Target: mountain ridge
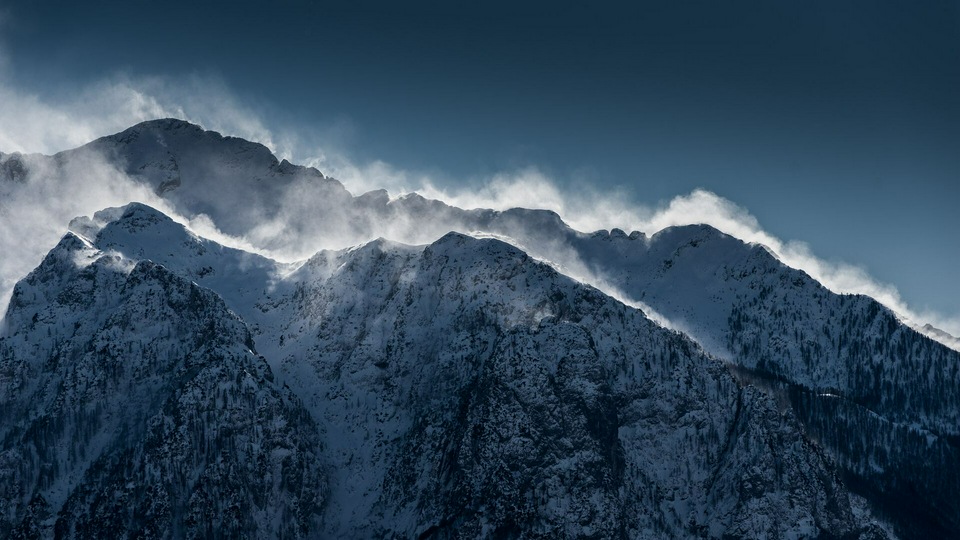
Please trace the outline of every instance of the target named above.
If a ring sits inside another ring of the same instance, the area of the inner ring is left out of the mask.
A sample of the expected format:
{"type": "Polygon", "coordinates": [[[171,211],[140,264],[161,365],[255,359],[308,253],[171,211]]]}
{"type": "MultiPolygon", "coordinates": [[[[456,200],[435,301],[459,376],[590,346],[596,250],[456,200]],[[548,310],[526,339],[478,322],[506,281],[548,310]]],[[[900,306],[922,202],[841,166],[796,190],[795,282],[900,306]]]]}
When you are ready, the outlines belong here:
{"type": "MultiPolygon", "coordinates": [[[[152,138],[160,124],[142,123],[131,143],[147,143],[152,150],[122,154],[127,135],[104,138],[118,161],[184,213],[206,213],[218,227],[218,205],[206,200],[219,192],[172,198],[200,186],[199,166],[189,163],[214,148],[229,171],[202,182],[233,182],[257,190],[265,199],[234,220],[246,235],[279,241],[278,231],[295,231],[286,240],[351,231],[360,247],[316,250],[293,265],[207,241],[148,205],[131,204],[72,221],[74,251],[125,266],[147,260],[214,293],[243,322],[278,382],[291,387],[310,417],[348,442],[326,442],[341,466],[362,480],[350,489],[333,476],[328,514],[345,501],[367,500],[338,524],[323,519],[326,535],[345,534],[355,519],[371,519],[385,526],[368,534],[451,535],[455,531],[491,532],[517,516],[422,495],[425,478],[438,473],[462,502],[467,493],[490,493],[489,471],[473,459],[451,468],[491,440],[453,437],[438,458],[443,474],[424,462],[397,462],[396,438],[419,441],[413,455],[437,455],[425,433],[458,433],[495,413],[520,437],[541,424],[550,426],[555,409],[493,389],[525,384],[569,407],[543,355],[562,356],[540,333],[585,351],[578,362],[607,375],[576,372],[577,388],[598,387],[617,407],[587,400],[577,391],[567,397],[591,405],[567,410],[575,418],[620,417],[629,392],[608,378],[629,377],[609,359],[619,357],[616,346],[597,353],[597,326],[613,326],[618,342],[652,324],[645,316],[624,327],[616,315],[585,325],[563,314],[584,313],[585,297],[601,306],[619,297],[693,339],[679,355],[696,365],[694,379],[728,376],[739,392],[757,392],[756,424],[737,428],[743,437],[752,429],[776,439],[772,411],[790,416],[784,438],[801,437],[791,474],[834,480],[813,482],[849,501],[835,517],[850,533],[888,535],[887,520],[903,538],[948,537],[960,528],[960,508],[950,495],[960,483],[960,374],[960,355],[906,327],[897,315],[868,297],[834,294],[802,271],[788,267],[763,245],[745,243],[708,225],[673,226],[651,235],[615,229],[584,234],[571,229],[556,213],[533,210],[464,210],[414,195],[392,200],[384,191],[352,196],[334,179],[276,160],[267,150],[177,121],[169,126],[217,143],[191,154],[152,138]],[[455,417],[439,416],[402,400],[396,387],[418,388],[411,351],[436,360],[439,371],[467,362],[453,372],[454,388],[432,380],[425,388],[448,388],[443,408],[466,411],[455,417]],[[578,279],[599,289],[559,286],[546,292],[515,280],[517,268],[538,280],[578,279]],[[419,521],[418,512],[382,499],[387,492],[431,510],[432,524],[419,521]],[[509,367],[516,351],[543,372],[532,378],[509,367]],[[359,456],[351,448],[368,442],[349,433],[358,428],[385,450],[359,456]],[[390,396],[402,404],[399,424],[369,418],[395,418],[382,401],[390,396]],[[400,234],[424,241],[414,246],[373,238],[400,234]],[[486,344],[464,337],[464,328],[488,336],[486,344]],[[444,355],[460,348],[473,353],[454,362],[444,355]],[[177,183],[162,161],[173,155],[177,183]],[[420,327],[460,341],[425,336],[420,327]],[[391,472],[370,476],[361,465],[391,472]],[[344,408],[324,408],[332,395],[344,408]],[[423,314],[439,311],[447,315],[437,321],[423,314]],[[473,471],[481,476],[450,476],[456,471],[473,471]]],[[[762,527],[733,506],[726,518],[712,512],[728,503],[699,499],[683,512],[697,527],[684,528],[676,511],[662,509],[666,495],[635,495],[662,510],[606,522],[607,530],[706,536],[737,530],[759,532],[762,527]]],[[[622,468],[610,448],[631,446],[608,430],[593,433],[587,421],[575,432],[586,447],[607,449],[596,456],[609,476],[622,468]]],[[[538,506],[523,506],[547,531],[589,534],[538,506]]],[[[680,392],[657,394],[661,400],[699,411],[705,394],[680,392]]],[[[600,482],[591,487],[611,512],[627,503],[600,482]]],[[[673,465],[696,481],[711,466],[678,462],[673,465]]],[[[714,435],[700,433],[690,445],[716,452],[714,435]]],[[[675,494],[690,489],[653,475],[654,484],[675,494]]],[[[640,356],[648,356],[669,341],[633,345],[640,356]]],[[[727,401],[719,425],[730,420],[739,400],[727,401]]],[[[763,480],[762,499],[771,501],[773,476],[763,480]]],[[[550,500],[563,470],[538,479],[554,486],[550,500]]],[[[815,489],[801,497],[820,512],[815,489]]],[[[650,482],[653,461],[645,461],[641,476],[650,482]]],[[[668,417],[671,430],[685,425],[682,417],[668,417]]],[[[661,428],[642,423],[641,439],[661,428]]],[[[593,516],[598,512],[582,500],[577,507],[593,516]]],[[[43,297],[50,305],[63,301],[59,293],[43,297]]],[[[9,310],[23,310],[23,292],[9,310]]],[[[515,463],[525,463],[524,453],[513,453],[515,463]]],[[[634,447],[633,459],[647,455],[634,447]]],[[[821,522],[818,534],[831,532],[821,522]]]]}
{"type": "MultiPolygon", "coordinates": [[[[255,246],[284,254],[285,259],[304,259],[320,248],[340,248],[361,243],[380,236],[391,236],[406,243],[426,244],[450,230],[493,232],[512,239],[528,251],[540,244],[547,246],[568,244],[577,234],[554,211],[517,208],[500,211],[485,209],[464,210],[414,193],[391,199],[383,189],[353,196],[336,180],[311,167],[304,167],[280,160],[264,145],[210,131],[184,120],[170,118],[144,121],[118,133],[101,137],[76,149],[63,151],[53,156],[29,155],[20,158],[48,158],[56,164],[81,156],[99,155],[173,204],[186,217],[204,216],[229,235],[248,238],[255,246]],[[337,240],[303,251],[301,244],[308,238],[331,238],[337,240]],[[171,159],[188,167],[173,174],[165,163],[171,159]],[[232,185],[232,190],[218,189],[219,185],[232,185]]],[[[932,326],[910,322],[915,329],[959,351],[960,340],[932,326]]],[[[31,167],[21,160],[16,168],[24,178],[31,167]]],[[[13,180],[0,166],[0,180],[13,180]]],[[[536,254],[550,260],[549,253],[536,254]]]]}
{"type": "MultiPolygon", "coordinates": [[[[654,325],[639,312],[557,273],[505,242],[450,233],[428,246],[413,249],[378,240],[343,253],[326,280],[306,282],[307,293],[293,291],[276,309],[297,313],[283,329],[285,357],[266,360],[318,424],[334,470],[347,472],[330,476],[323,530],[329,535],[483,536],[499,530],[503,534],[622,537],[661,533],[676,536],[737,531],[736,535],[843,531],[867,538],[881,530],[858,518],[830,463],[802,439],[797,422],[784,417],[763,393],[740,388],[724,368],[681,335],[654,325]],[[667,458],[660,445],[702,444],[721,433],[734,433],[727,445],[706,445],[704,455],[682,454],[667,458]],[[750,438],[807,449],[783,453],[776,467],[764,447],[746,443],[750,438]],[[646,491],[651,486],[692,502],[647,507],[660,496],[646,491]],[[743,463],[760,464],[750,490],[738,484],[743,463]],[[784,510],[780,489],[807,503],[784,510]],[[617,352],[627,338],[640,356],[617,352]],[[371,437],[382,450],[364,451],[363,437],[371,437]],[[379,495],[365,505],[357,503],[362,494],[379,495]],[[372,529],[356,529],[360,523],[380,523],[372,529]],[[618,317],[633,321],[621,328],[618,317]],[[691,431],[675,430],[677,421],[691,431]],[[714,486],[701,492],[701,481],[714,486]],[[635,494],[624,500],[621,489],[635,494]]],[[[127,260],[139,248],[115,242],[111,229],[133,231],[126,241],[156,250],[171,243],[156,243],[151,228],[160,224],[190,238],[186,230],[143,205],[130,205],[103,229],[101,264],[127,260]]],[[[59,518],[78,513],[82,524],[91,511],[109,522],[116,516],[90,509],[104,507],[105,492],[84,488],[59,518]]],[[[76,235],[67,235],[49,264],[75,265],[74,249],[97,250],[76,235]]],[[[155,272],[167,275],[172,271],[155,263],[135,262],[124,282],[131,291],[155,272]]],[[[7,316],[31,318],[24,309],[27,290],[21,286],[7,316]]],[[[46,275],[61,275],[71,290],[77,280],[51,266],[30,278],[39,287],[46,275]]],[[[72,297],[57,293],[55,302],[67,306],[72,297]]],[[[253,335],[249,342],[266,340],[270,330],[253,335]]]]}

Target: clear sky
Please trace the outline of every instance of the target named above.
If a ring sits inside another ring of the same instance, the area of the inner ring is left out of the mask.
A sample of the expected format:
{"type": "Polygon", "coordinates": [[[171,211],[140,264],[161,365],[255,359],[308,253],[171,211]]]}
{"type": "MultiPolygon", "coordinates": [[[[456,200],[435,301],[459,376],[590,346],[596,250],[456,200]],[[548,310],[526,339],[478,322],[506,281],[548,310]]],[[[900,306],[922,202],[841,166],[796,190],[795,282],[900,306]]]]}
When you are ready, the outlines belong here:
{"type": "Polygon", "coordinates": [[[559,7],[553,3],[443,2],[405,4],[390,2],[194,2],[129,0],[122,2],[0,2],[0,43],[5,83],[46,99],[62,99],[76,89],[113,76],[180,78],[198,75],[215,78],[265,119],[273,133],[288,131],[335,147],[359,162],[383,160],[400,169],[427,173],[444,185],[476,181],[502,171],[536,166],[564,188],[619,189],[639,204],[654,205],[703,187],[746,208],[776,237],[806,241],[820,258],[860,265],[881,281],[894,284],[912,306],[954,316],[960,313],[960,9],[960,1],[665,1],[559,7]]]}

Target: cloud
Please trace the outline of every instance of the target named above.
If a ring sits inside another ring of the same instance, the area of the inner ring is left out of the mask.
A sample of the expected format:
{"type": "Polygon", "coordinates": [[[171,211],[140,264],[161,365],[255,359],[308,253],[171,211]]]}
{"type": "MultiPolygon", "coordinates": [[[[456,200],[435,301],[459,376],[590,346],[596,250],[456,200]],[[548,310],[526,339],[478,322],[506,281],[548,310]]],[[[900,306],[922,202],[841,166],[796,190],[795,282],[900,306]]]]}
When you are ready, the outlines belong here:
{"type": "Polygon", "coordinates": [[[102,156],[92,152],[78,155],[57,165],[48,160],[25,156],[30,171],[25,182],[0,182],[0,260],[0,313],[4,313],[15,283],[37,266],[46,254],[66,232],[69,221],[76,216],[90,215],[104,208],[121,206],[133,201],[143,202],[157,208],[203,237],[212,239],[222,244],[254,252],[259,250],[246,241],[225,235],[203,215],[189,217],[180,215],[177,209],[143,185],[135,182],[102,156]]]}
{"type": "Polygon", "coordinates": [[[134,123],[147,119],[174,115],[177,111],[166,109],[154,98],[141,92],[134,87],[121,83],[102,83],[83,90],[65,102],[49,103],[36,94],[20,91],[8,85],[0,86],[0,115],[4,120],[0,127],[0,149],[5,152],[28,152],[52,153],[82,145],[100,136],[121,130],[134,123]]]}
{"type": "Polygon", "coordinates": [[[289,154],[289,149],[275,142],[273,134],[253,111],[243,106],[218,78],[195,75],[176,79],[153,77],[135,79],[125,75],[117,75],[84,87],[64,98],[52,98],[18,88],[8,83],[0,83],[0,115],[4,120],[0,125],[0,150],[6,152],[39,153],[50,154],[82,145],[96,138],[118,132],[144,120],[171,117],[181,118],[227,134],[261,142],[280,155],[289,154]]]}
{"type": "MultiPolygon", "coordinates": [[[[871,296],[891,309],[908,322],[920,326],[929,323],[956,336],[960,334],[960,315],[948,316],[931,311],[918,311],[911,308],[894,285],[878,282],[863,268],[843,262],[830,262],[817,257],[806,243],[794,240],[785,241],[764,230],[756,218],[746,209],[714,193],[701,189],[674,198],[665,204],[655,207],[635,203],[622,193],[607,190],[601,191],[584,187],[566,190],[534,167],[496,175],[477,188],[440,188],[426,176],[407,174],[380,161],[366,166],[351,165],[343,170],[347,185],[365,185],[375,178],[382,187],[391,187],[402,192],[415,192],[463,208],[491,208],[501,210],[516,207],[537,208],[553,210],[575,229],[586,232],[602,229],[619,228],[628,231],[638,230],[651,235],[667,227],[703,223],[746,242],[766,245],[784,264],[804,271],[834,292],[846,294],[861,294],[871,296]]],[[[568,272],[600,288],[609,288],[617,298],[624,299],[622,294],[613,290],[599,278],[580,268],[567,268],[568,272]]],[[[557,261],[569,259],[568,254],[553,256],[557,261]]],[[[335,161],[331,161],[335,175],[338,171],[335,161]]]]}
{"type": "MultiPolygon", "coordinates": [[[[13,86],[0,65],[0,129],[0,151],[8,154],[13,152],[50,154],[82,145],[98,137],[120,131],[140,121],[166,117],[188,117],[220,129],[256,140],[272,141],[271,134],[257,118],[244,109],[214,79],[192,78],[183,86],[159,78],[135,80],[124,76],[118,76],[80,88],[76,94],[65,100],[53,100],[13,86]]],[[[23,155],[30,172],[26,182],[0,182],[0,254],[0,314],[4,311],[14,284],[36,266],[65,232],[69,221],[76,216],[91,215],[97,210],[138,201],[157,207],[202,235],[228,245],[255,251],[255,246],[222,233],[203,216],[183,216],[152,191],[135,182],[102,157],[93,153],[85,153],[56,167],[48,160],[23,155]]]]}
{"type": "MultiPolygon", "coordinates": [[[[803,242],[784,241],[766,232],[747,210],[713,193],[700,189],[656,207],[637,204],[623,193],[584,187],[563,188],[534,166],[475,180],[461,187],[443,187],[429,175],[400,169],[382,161],[359,163],[331,147],[324,147],[290,129],[275,129],[216,77],[193,75],[181,78],[113,76],[79,89],[72,97],[57,100],[15,87],[0,64],[0,150],[51,153],[74,147],[147,119],[176,116],[220,132],[263,143],[281,157],[316,167],[341,181],[354,195],[383,187],[395,196],[413,192],[463,208],[542,208],[556,211],[568,224],[581,231],[616,228],[654,233],[666,227],[703,222],[742,240],[765,244],[786,264],[805,271],[835,292],[871,295],[910,321],[931,323],[955,335],[960,333],[960,317],[911,310],[895,287],[877,282],[861,267],[822,260],[803,242]]],[[[60,235],[71,218],[137,199],[173,211],[106,163],[86,163],[84,171],[74,168],[68,175],[51,173],[30,192],[5,193],[0,218],[0,247],[6,255],[0,265],[0,292],[5,300],[12,283],[33,268],[60,235]],[[29,232],[39,223],[41,232],[29,232]],[[27,244],[21,238],[37,238],[27,244]]],[[[291,191],[287,199],[299,208],[262,225],[247,238],[240,239],[222,234],[206,216],[177,217],[205,235],[226,244],[262,252],[270,230],[283,231],[293,214],[303,215],[304,193],[291,191]]],[[[623,300],[629,301],[595,276],[591,276],[557,246],[554,262],[576,277],[611,291],[623,300]]],[[[408,223],[379,223],[372,225],[399,240],[425,241],[424,232],[408,223]]],[[[342,230],[342,241],[358,239],[342,230]]],[[[316,227],[300,225],[300,230],[315,232],[316,227]]],[[[295,235],[287,243],[299,241],[295,235]]]]}
{"type": "Polygon", "coordinates": [[[33,169],[26,183],[6,182],[0,183],[1,200],[0,209],[0,250],[4,255],[0,260],[0,301],[4,310],[14,283],[39,264],[43,257],[65,232],[68,217],[91,213],[91,209],[114,206],[134,200],[153,201],[152,193],[136,186],[109,164],[91,155],[64,164],[62,169],[45,166],[44,162],[30,164],[33,169]]]}

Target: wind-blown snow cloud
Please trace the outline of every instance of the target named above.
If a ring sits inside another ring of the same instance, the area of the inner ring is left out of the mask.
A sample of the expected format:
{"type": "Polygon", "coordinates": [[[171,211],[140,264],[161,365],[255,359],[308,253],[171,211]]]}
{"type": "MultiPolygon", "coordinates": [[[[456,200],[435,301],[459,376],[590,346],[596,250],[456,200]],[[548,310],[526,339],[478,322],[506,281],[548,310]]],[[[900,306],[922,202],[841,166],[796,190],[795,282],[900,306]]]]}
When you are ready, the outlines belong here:
{"type": "MultiPolygon", "coordinates": [[[[502,210],[513,207],[541,208],[555,211],[575,229],[583,231],[618,228],[628,231],[637,230],[650,235],[671,226],[705,223],[746,242],[764,244],[786,264],[805,271],[834,292],[849,294],[863,294],[875,298],[909,322],[920,325],[929,323],[954,335],[960,335],[960,316],[946,316],[933,312],[917,312],[903,300],[895,286],[877,281],[864,269],[847,263],[826,261],[817,257],[806,243],[798,241],[785,241],[765,231],[754,216],[745,209],[714,193],[704,190],[696,190],[689,194],[678,196],[660,207],[649,207],[633,203],[620,194],[580,188],[572,191],[565,190],[535,168],[495,176],[476,189],[449,190],[438,187],[426,177],[408,175],[381,162],[365,167],[352,166],[343,171],[348,188],[354,183],[367,187],[368,178],[373,177],[383,180],[401,191],[414,191],[462,208],[490,208],[502,210]]],[[[597,278],[593,284],[602,286],[602,280],[597,278]]]]}
{"type": "Polygon", "coordinates": [[[0,182],[0,259],[0,313],[4,313],[15,283],[38,265],[44,256],[66,232],[68,224],[73,217],[92,214],[103,208],[121,206],[133,201],[143,202],[159,209],[204,237],[211,238],[223,244],[256,252],[256,247],[221,233],[216,227],[202,216],[191,218],[181,216],[177,210],[147,187],[133,181],[106,159],[96,153],[84,153],[55,166],[45,160],[35,160],[25,156],[30,171],[24,182],[0,182]]]}
{"type": "Polygon", "coordinates": [[[221,81],[213,77],[191,76],[175,80],[157,77],[132,78],[122,74],[80,88],[65,98],[52,99],[16,87],[0,79],[0,151],[51,154],[85,144],[99,137],[115,133],[146,120],[169,117],[185,119],[210,129],[262,143],[283,157],[289,156],[289,149],[279,142],[254,112],[241,104],[221,81]]]}
{"type": "Polygon", "coordinates": [[[65,232],[67,223],[74,216],[90,213],[91,208],[114,206],[134,200],[153,201],[152,193],[136,186],[117,170],[101,160],[89,157],[67,162],[60,171],[37,163],[25,183],[5,183],[0,186],[0,250],[4,255],[0,260],[0,303],[4,310],[14,283],[37,265],[45,254],[65,232]]]}
{"type": "Polygon", "coordinates": [[[52,153],[82,145],[102,135],[120,130],[131,121],[135,123],[146,119],[167,116],[174,113],[167,110],[155,99],[128,85],[120,83],[99,85],[86,89],[66,102],[52,104],[44,101],[37,95],[21,92],[6,86],[0,86],[0,115],[4,120],[0,126],[0,147],[5,152],[29,152],[52,153]]]}
{"type": "MultiPolygon", "coordinates": [[[[582,231],[616,228],[654,233],[666,227],[703,222],[740,239],[764,244],[788,265],[802,269],[836,292],[869,294],[912,322],[929,322],[956,335],[960,333],[960,317],[947,317],[934,313],[918,313],[908,307],[894,286],[879,283],[860,267],[821,260],[802,242],[784,241],[766,232],[749,212],[716,194],[700,190],[677,197],[658,208],[636,204],[620,193],[596,192],[585,188],[565,189],[534,167],[476,180],[462,188],[443,187],[427,175],[402,170],[381,161],[359,163],[338,152],[315,147],[291,130],[275,130],[216,78],[195,76],[177,80],[117,75],[79,90],[72,98],[56,101],[19,89],[0,79],[0,151],[52,153],[81,145],[99,136],[115,133],[143,120],[165,117],[183,118],[221,132],[263,143],[281,157],[320,168],[326,174],[339,179],[354,195],[383,187],[395,195],[413,192],[463,208],[541,208],[556,211],[570,226],[582,231]]],[[[0,211],[0,248],[6,255],[0,263],[0,304],[5,304],[13,283],[35,266],[60,235],[71,218],[138,199],[175,215],[174,210],[105,162],[89,162],[36,180],[30,190],[6,191],[0,211]]],[[[226,237],[204,216],[176,217],[199,233],[227,244],[263,252],[256,233],[245,239],[226,237]]],[[[573,274],[603,287],[602,279],[579,271],[576,260],[556,261],[573,274]]],[[[402,241],[410,229],[390,224],[402,241]]],[[[283,230],[282,215],[268,226],[283,230]]]]}
{"type": "MultiPolygon", "coordinates": [[[[175,82],[159,78],[135,80],[125,76],[118,76],[81,88],[65,100],[51,100],[9,84],[9,69],[0,66],[0,152],[41,153],[50,154],[82,145],[98,137],[117,132],[143,120],[167,117],[187,118],[236,135],[272,144],[272,134],[215,79],[195,77],[175,82]]],[[[205,236],[233,246],[253,250],[255,246],[222,234],[202,216],[183,217],[150,190],[133,181],[101,156],[87,153],[80,157],[64,161],[61,168],[52,167],[46,162],[25,156],[30,173],[25,182],[0,185],[0,264],[0,312],[4,312],[14,284],[34,268],[65,232],[69,221],[76,216],[89,215],[102,208],[138,201],[153,205],[205,236]]],[[[4,57],[0,46],[0,61],[4,57]]]]}

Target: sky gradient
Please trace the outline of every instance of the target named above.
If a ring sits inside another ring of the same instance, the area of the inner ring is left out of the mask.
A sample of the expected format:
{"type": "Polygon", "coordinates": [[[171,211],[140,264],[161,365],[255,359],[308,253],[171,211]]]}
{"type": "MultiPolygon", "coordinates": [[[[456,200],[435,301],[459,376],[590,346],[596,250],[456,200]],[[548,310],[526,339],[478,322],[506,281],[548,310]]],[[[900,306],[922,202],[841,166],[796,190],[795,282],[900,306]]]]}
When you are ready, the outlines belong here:
{"type": "Polygon", "coordinates": [[[113,77],[161,77],[173,84],[199,75],[217,80],[276,133],[288,133],[361,163],[380,159],[399,169],[428,175],[441,186],[477,186],[495,174],[534,166],[564,190],[617,190],[639,205],[653,206],[702,187],[747,208],[767,231],[781,238],[806,241],[820,258],[860,265],[881,281],[894,284],[916,310],[932,309],[951,317],[960,314],[960,211],[960,1],[638,2],[632,7],[604,4],[561,9],[548,3],[477,3],[463,8],[438,2],[417,4],[284,2],[266,8],[262,3],[72,2],[0,2],[0,80],[6,85],[50,101],[68,100],[74,90],[113,77]]]}

